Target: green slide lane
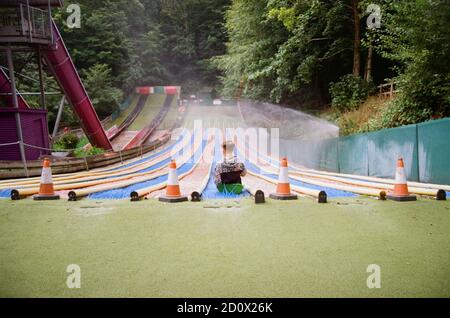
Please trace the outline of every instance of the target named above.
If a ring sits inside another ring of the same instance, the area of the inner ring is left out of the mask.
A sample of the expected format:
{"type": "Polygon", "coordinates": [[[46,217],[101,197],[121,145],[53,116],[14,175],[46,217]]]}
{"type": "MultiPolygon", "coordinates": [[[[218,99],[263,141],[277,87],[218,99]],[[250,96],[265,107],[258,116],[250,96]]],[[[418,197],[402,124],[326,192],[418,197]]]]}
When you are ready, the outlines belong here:
{"type": "Polygon", "coordinates": [[[179,114],[178,109],[178,99],[174,98],[171,104],[170,108],[168,112],[158,129],[165,130],[173,129],[172,128],[176,121],[179,114]]]}
{"type": "Polygon", "coordinates": [[[150,95],[144,107],[144,108],[134,122],[129,126],[128,130],[135,130],[137,131],[142,129],[146,126],[150,124],[152,121],[158,114],[162,108],[166,95],[162,94],[153,94],[155,95],[150,95]]]}
{"type": "Polygon", "coordinates": [[[134,95],[131,101],[129,106],[123,111],[120,114],[116,119],[107,125],[107,130],[115,125],[120,126],[131,113],[134,109],[136,106],[139,99],[139,95],[134,95]]]}

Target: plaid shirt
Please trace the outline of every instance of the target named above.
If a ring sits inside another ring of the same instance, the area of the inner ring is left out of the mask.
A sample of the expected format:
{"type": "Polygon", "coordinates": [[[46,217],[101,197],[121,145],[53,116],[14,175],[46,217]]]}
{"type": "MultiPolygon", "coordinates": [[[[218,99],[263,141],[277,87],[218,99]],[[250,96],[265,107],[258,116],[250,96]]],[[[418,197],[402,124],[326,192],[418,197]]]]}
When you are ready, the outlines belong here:
{"type": "Polygon", "coordinates": [[[224,173],[233,172],[237,172],[239,171],[243,173],[246,173],[246,169],[244,164],[239,162],[238,162],[236,157],[231,157],[233,158],[225,158],[224,162],[216,164],[214,179],[216,185],[218,185],[222,183],[221,174],[224,173]]]}

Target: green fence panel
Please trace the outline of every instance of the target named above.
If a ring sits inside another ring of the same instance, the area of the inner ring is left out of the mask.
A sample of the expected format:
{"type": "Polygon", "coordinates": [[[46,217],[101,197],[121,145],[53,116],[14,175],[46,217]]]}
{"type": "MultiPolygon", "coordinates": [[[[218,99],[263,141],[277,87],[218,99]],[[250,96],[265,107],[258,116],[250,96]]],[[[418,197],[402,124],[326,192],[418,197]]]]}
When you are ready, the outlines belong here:
{"type": "Polygon", "coordinates": [[[333,172],[338,172],[338,139],[336,138],[331,139],[308,141],[290,140],[282,139],[280,142],[280,153],[281,157],[288,157],[289,160],[308,168],[333,172]]]}
{"type": "Polygon", "coordinates": [[[399,157],[404,159],[406,173],[408,180],[439,184],[450,184],[450,143],[448,139],[450,135],[450,118],[415,125],[411,125],[364,134],[355,135],[333,139],[306,141],[280,139],[280,156],[286,156],[292,161],[307,168],[351,174],[366,175],[385,178],[395,178],[396,164],[399,157]]]}
{"type": "Polygon", "coordinates": [[[420,180],[421,182],[442,184],[450,184],[450,145],[449,141],[450,133],[450,118],[424,123],[418,125],[418,152],[419,162],[420,180]]]}
{"type": "Polygon", "coordinates": [[[368,140],[367,135],[364,134],[360,135],[355,135],[343,137],[339,140],[339,172],[341,173],[363,175],[368,175],[368,140]]]}
{"type": "Polygon", "coordinates": [[[417,142],[417,125],[410,125],[393,129],[389,129],[367,134],[368,142],[368,153],[369,175],[372,176],[386,178],[394,178],[395,175],[397,159],[400,157],[404,158],[405,170],[408,180],[413,181],[418,181],[419,177],[418,169],[417,142]]]}
{"type": "Polygon", "coordinates": [[[157,86],[155,87],[154,88],[154,94],[164,94],[165,92],[165,90],[163,86],[157,86]]]}
{"type": "Polygon", "coordinates": [[[130,107],[132,101],[134,97],[134,94],[131,94],[120,104],[118,109],[111,114],[111,117],[112,121],[116,120],[120,115],[123,111],[124,111],[129,107],[130,107]]]}
{"type": "Polygon", "coordinates": [[[127,109],[130,105],[134,97],[134,94],[132,94],[128,96],[124,101],[124,102],[121,103],[119,107],[120,111],[123,111],[127,109]]]}
{"type": "Polygon", "coordinates": [[[112,113],[111,117],[112,121],[114,121],[119,117],[120,113],[119,109],[118,111],[117,109],[116,111],[112,113]]]}

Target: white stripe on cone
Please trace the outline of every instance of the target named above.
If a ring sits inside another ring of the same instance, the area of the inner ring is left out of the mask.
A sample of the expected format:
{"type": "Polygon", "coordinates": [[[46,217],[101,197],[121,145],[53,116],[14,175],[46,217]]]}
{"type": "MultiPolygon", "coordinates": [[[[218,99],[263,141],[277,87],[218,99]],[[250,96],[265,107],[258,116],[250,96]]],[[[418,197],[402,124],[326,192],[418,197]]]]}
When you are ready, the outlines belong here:
{"type": "Polygon", "coordinates": [[[397,184],[405,184],[407,183],[405,171],[403,167],[399,167],[396,169],[396,173],[395,180],[397,184]]]}
{"type": "Polygon", "coordinates": [[[286,167],[282,167],[280,168],[279,179],[279,183],[283,183],[284,184],[289,183],[288,172],[288,168],[286,167]]]}
{"type": "Polygon", "coordinates": [[[46,167],[42,168],[41,180],[41,184],[51,184],[53,183],[52,176],[51,168],[44,168],[46,167]]]}
{"type": "Polygon", "coordinates": [[[178,185],[179,183],[176,169],[169,168],[169,173],[167,185],[178,185]]]}

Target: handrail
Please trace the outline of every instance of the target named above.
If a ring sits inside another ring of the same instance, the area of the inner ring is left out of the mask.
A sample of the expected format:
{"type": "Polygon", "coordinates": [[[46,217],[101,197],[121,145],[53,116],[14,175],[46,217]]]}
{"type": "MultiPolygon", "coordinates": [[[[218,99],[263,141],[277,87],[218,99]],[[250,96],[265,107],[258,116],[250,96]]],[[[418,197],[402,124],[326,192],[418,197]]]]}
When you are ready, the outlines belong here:
{"type": "Polygon", "coordinates": [[[396,89],[397,83],[395,80],[390,80],[388,83],[382,84],[378,86],[378,90],[379,90],[378,96],[381,98],[392,98],[396,95],[395,94],[399,92],[400,91],[396,89]],[[386,88],[388,88],[387,92],[386,89],[386,88]]]}

